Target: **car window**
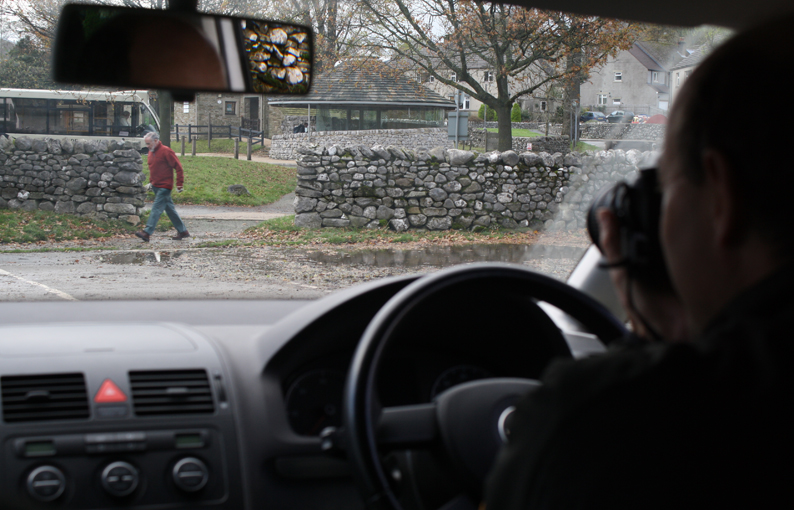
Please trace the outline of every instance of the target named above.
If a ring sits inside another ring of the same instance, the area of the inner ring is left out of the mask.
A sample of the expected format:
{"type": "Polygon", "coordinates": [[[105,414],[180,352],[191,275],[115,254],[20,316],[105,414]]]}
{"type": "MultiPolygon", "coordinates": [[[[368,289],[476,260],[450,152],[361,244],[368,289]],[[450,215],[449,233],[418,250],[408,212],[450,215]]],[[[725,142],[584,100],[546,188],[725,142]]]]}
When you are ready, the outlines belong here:
{"type": "MultiPolygon", "coordinates": [[[[565,280],[591,242],[585,229],[590,202],[616,178],[632,178],[640,161],[663,144],[664,124],[630,126],[578,121],[639,115],[666,117],[683,82],[698,62],[686,56],[707,54],[728,34],[722,29],[665,27],[495,5],[485,18],[499,28],[499,45],[486,42],[487,28],[470,13],[472,3],[394,0],[403,10],[369,0],[357,4],[328,0],[335,8],[316,10],[298,2],[227,2],[222,13],[310,24],[315,32],[317,81],[308,100],[238,94],[201,94],[186,101],[155,90],[141,91],[123,104],[90,96],[96,92],[50,82],[46,74],[55,16],[36,15],[26,2],[0,21],[0,86],[0,127],[5,135],[0,142],[0,301],[217,298],[316,298],[342,288],[375,279],[479,261],[513,262],[565,280]],[[521,44],[535,36],[556,41],[553,55],[532,51],[542,45],[521,44]],[[147,133],[158,133],[163,144],[154,143],[149,153],[143,139],[147,133]],[[412,30],[410,20],[423,19],[427,30],[412,30]],[[518,56],[506,66],[505,50],[518,56]]],[[[216,3],[200,3],[210,13],[216,3]]]]}

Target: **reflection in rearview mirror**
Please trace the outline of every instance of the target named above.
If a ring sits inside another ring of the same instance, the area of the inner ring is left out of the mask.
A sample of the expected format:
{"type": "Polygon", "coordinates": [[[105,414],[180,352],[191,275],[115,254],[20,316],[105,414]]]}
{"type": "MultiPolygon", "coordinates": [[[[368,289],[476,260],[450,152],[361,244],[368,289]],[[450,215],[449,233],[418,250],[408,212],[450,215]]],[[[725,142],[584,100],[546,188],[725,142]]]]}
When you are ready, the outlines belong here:
{"type": "Polygon", "coordinates": [[[276,94],[301,94],[309,92],[312,70],[312,32],[305,27],[270,21],[156,10],[119,8],[91,5],[69,5],[64,7],[59,21],[54,54],[54,80],[78,84],[194,91],[225,91],[276,94]]]}

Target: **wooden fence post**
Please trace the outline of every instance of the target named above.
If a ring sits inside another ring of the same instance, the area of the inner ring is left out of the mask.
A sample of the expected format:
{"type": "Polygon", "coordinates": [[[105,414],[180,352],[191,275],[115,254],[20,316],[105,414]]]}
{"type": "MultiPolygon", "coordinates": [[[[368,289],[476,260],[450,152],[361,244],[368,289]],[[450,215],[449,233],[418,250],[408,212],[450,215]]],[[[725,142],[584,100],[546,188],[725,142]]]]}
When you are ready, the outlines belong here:
{"type": "Polygon", "coordinates": [[[251,137],[248,138],[247,149],[247,160],[250,161],[252,160],[252,141],[251,137]]]}
{"type": "Polygon", "coordinates": [[[176,141],[178,142],[180,141],[179,136],[179,124],[175,124],[176,134],[176,141]]]}
{"type": "Polygon", "coordinates": [[[234,139],[234,155],[235,159],[239,159],[239,141],[238,139],[234,139]]]}
{"type": "Polygon", "coordinates": [[[184,135],[181,140],[181,156],[184,157],[185,155],[185,149],[186,141],[184,135]]]}
{"type": "Polygon", "coordinates": [[[192,125],[193,124],[189,124],[188,127],[188,137],[191,141],[193,139],[191,131],[192,125]]]}
{"type": "Polygon", "coordinates": [[[208,152],[211,152],[211,148],[212,130],[212,126],[210,121],[208,124],[208,152]]]}
{"type": "Polygon", "coordinates": [[[196,156],[196,144],[197,136],[192,138],[192,156],[196,156]]]}

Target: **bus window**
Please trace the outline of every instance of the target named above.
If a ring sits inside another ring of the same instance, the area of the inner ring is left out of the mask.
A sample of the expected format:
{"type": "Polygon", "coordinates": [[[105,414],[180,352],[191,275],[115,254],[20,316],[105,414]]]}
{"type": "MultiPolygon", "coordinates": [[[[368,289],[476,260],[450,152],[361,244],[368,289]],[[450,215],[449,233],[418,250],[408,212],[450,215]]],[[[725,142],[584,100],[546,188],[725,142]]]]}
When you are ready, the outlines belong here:
{"type": "Polygon", "coordinates": [[[113,107],[108,101],[97,101],[91,102],[93,109],[93,135],[106,136],[111,135],[111,126],[113,119],[113,107]]]}
{"type": "Polygon", "coordinates": [[[0,102],[0,114],[2,117],[0,120],[0,133],[14,132],[16,123],[14,105],[13,99],[8,98],[3,98],[0,102]]]}
{"type": "Polygon", "coordinates": [[[133,125],[134,127],[137,116],[134,107],[134,103],[116,103],[115,108],[114,128],[117,135],[122,136],[129,136],[133,134],[133,125]]]}
{"type": "Polygon", "coordinates": [[[47,132],[47,100],[43,99],[17,99],[15,103],[16,109],[16,121],[15,132],[22,133],[36,133],[47,132]]]}
{"type": "Polygon", "coordinates": [[[157,116],[143,101],[148,99],[148,94],[142,90],[142,94],[132,91],[111,92],[97,91],[47,91],[0,88],[0,129],[2,133],[72,138],[76,136],[101,137],[140,138],[148,131],[157,129],[158,123],[157,116]]]}
{"type": "Polygon", "coordinates": [[[146,105],[142,104],[140,106],[140,111],[141,113],[139,125],[143,125],[145,129],[150,130],[156,130],[157,122],[151,112],[146,105]]]}

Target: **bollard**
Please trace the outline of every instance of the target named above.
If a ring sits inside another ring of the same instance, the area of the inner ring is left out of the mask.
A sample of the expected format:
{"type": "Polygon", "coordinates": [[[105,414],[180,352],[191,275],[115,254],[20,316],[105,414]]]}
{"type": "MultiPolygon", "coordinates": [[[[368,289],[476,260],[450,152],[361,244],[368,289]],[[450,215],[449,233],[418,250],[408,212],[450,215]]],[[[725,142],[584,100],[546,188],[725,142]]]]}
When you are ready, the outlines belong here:
{"type": "Polygon", "coordinates": [[[235,159],[239,159],[239,141],[238,139],[234,139],[234,155],[235,159]]]}
{"type": "Polygon", "coordinates": [[[184,157],[185,155],[185,149],[186,141],[184,135],[181,140],[181,156],[184,157]]]}
{"type": "Polygon", "coordinates": [[[247,146],[247,160],[250,161],[252,160],[252,140],[250,136],[249,135],[247,146]]]}
{"type": "Polygon", "coordinates": [[[196,137],[193,137],[192,140],[192,156],[196,156],[196,137]]]}

